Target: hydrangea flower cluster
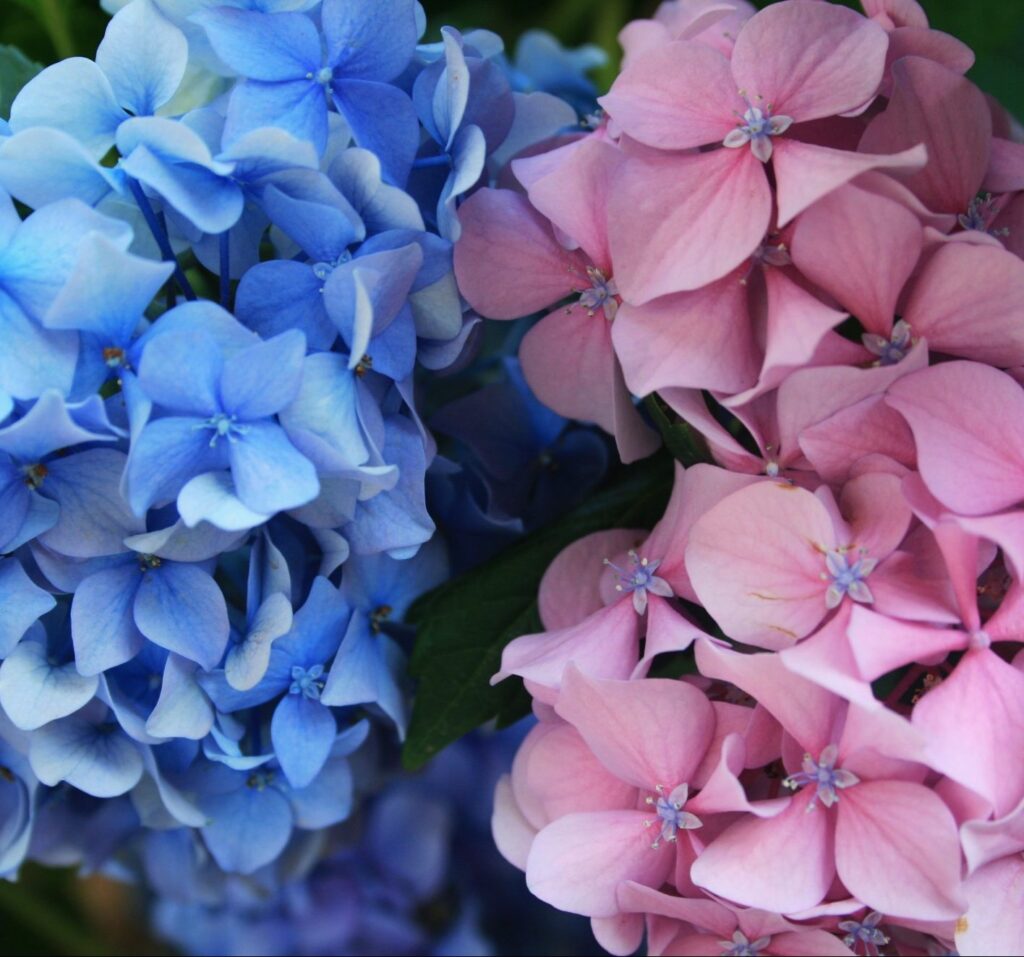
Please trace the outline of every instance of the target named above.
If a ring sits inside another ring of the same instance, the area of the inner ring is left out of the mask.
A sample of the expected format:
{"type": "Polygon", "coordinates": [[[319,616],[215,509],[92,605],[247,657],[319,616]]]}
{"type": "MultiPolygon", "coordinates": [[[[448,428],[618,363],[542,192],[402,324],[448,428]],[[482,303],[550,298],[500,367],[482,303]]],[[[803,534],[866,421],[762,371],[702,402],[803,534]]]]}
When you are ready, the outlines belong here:
{"type": "MultiPolygon", "coordinates": [[[[500,482],[440,455],[419,411],[415,378],[471,360],[480,319],[467,311],[454,282],[452,256],[460,196],[497,176],[512,156],[579,123],[576,110],[546,88],[584,98],[595,51],[565,52],[544,35],[528,37],[511,65],[494,34],[443,29],[441,43],[422,44],[425,16],[415,0],[130,1],[107,4],[114,15],[94,59],[72,58],[45,69],[20,91],[0,132],[0,876],[13,877],[26,856],[45,863],[108,866],[113,853],[134,847],[153,888],[180,902],[184,885],[202,904],[247,887],[311,873],[335,826],[390,776],[408,718],[407,633],[399,624],[412,599],[447,576],[449,563],[426,502],[476,502],[477,538],[511,536],[583,494],[605,468],[605,443],[535,404],[510,360],[500,389],[524,433],[515,453],[527,459],[558,443],[565,461],[585,459],[585,481],[540,488],[501,455],[490,460],[500,482]]],[[[419,814],[395,791],[369,831],[395,838],[390,814],[419,814]]],[[[407,918],[436,891],[437,881],[422,887],[402,904],[407,918]]],[[[439,425],[455,433],[473,412],[443,409],[439,425]]],[[[345,873],[348,852],[332,848],[334,873],[345,873]]],[[[488,441],[479,429],[466,445],[488,441]]]]}
{"type": "Polygon", "coordinates": [[[702,437],[712,461],[677,467],[672,497],[656,528],[602,531],[570,544],[546,571],[538,598],[544,631],[511,641],[494,681],[521,676],[539,719],[495,793],[494,838],[537,896],[557,908],[590,917],[597,940],[613,954],[631,954],[646,933],[650,954],[1002,954],[1024,949],[1023,776],[1014,757],[1024,749],[1024,156],[1019,126],[963,76],[974,57],[957,39],[933,30],[914,0],[864,0],[864,14],[821,0],[782,0],[757,13],[747,4],[674,0],[623,31],[624,66],[590,132],[512,164],[517,183],[476,193],[463,205],[455,272],[471,305],[488,318],[507,319],[555,307],[528,332],[519,351],[526,380],[555,411],[601,424],[627,460],[646,456],[659,441],[632,397],[655,396],[702,437]]]}

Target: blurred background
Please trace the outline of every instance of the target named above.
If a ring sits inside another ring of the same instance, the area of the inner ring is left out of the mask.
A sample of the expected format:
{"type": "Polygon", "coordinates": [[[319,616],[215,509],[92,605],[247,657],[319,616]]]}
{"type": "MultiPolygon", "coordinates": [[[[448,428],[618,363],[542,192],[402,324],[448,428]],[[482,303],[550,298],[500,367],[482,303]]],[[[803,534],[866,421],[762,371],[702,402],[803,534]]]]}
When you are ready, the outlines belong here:
{"type": "MultiPolygon", "coordinates": [[[[29,954],[107,955],[171,953],[149,937],[145,929],[146,902],[121,885],[100,878],[78,881],[72,872],[26,866],[19,884],[0,883],[0,955],[29,954]]],[[[565,45],[596,43],[610,54],[609,64],[596,79],[603,90],[615,75],[618,59],[616,36],[628,19],[652,15],[658,0],[425,0],[432,38],[443,23],[465,28],[482,25],[501,34],[511,49],[521,32],[537,27],[552,31],[565,45]]],[[[977,63],[969,75],[980,87],[998,97],[1019,118],[1024,117],[1024,75],[1021,52],[1024,48],[1024,2],[1015,0],[921,0],[933,27],[955,35],[976,50],[977,63]]],[[[20,49],[28,59],[44,65],[74,55],[92,56],[108,20],[99,7],[99,0],[0,0],[0,43],[20,49]]],[[[0,76],[0,114],[5,115],[13,85],[21,85],[16,76],[0,76]]]]}

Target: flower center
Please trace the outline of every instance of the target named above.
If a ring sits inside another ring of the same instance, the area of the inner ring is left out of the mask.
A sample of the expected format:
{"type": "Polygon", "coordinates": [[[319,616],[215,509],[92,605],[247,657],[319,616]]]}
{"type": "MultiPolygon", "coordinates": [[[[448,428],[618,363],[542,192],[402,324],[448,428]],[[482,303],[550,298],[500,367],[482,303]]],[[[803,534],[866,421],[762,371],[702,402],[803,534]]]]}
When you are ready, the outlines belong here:
{"type": "Polygon", "coordinates": [[[249,426],[237,424],[237,416],[224,413],[218,413],[193,427],[197,430],[210,429],[213,433],[209,443],[210,447],[215,447],[220,437],[226,437],[230,443],[236,442],[239,436],[246,434],[249,430],[249,426]]]}
{"type": "Polygon", "coordinates": [[[375,633],[380,633],[384,622],[391,616],[393,609],[388,605],[381,605],[372,612],[370,619],[371,630],[375,633]]]}
{"type": "Polygon", "coordinates": [[[22,467],[25,483],[30,489],[34,490],[39,488],[48,474],[48,469],[44,464],[40,463],[22,467]]]}
{"type": "Polygon", "coordinates": [[[959,225],[965,230],[973,230],[999,237],[1009,236],[1010,229],[1005,227],[995,230],[990,229],[993,222],[1000,211],[999,205],[989,192],[971,199],[966,213],[958,216],[959,225]]]}
{"type": "Polygon", "coordinates": [[[373,357],[367,354],[362,357],[357,364],[354,370],[354,374],[360,378],[364,377],[367,372],[373,370],[373,357]]]}
{"type": "Polygon", "coordinates": [[[618,292],[614,279],[606,278],[600,269],[593,266],[587,266],[587,275],[591,283],[591,287],[583,291],[579,297],[579,303],[592,318],[600,308],[608,320],[614,319],[619,305],[618,292]]]}
{"type": "Polygon", "coordinates": [[[324,66],[315,72],[308,72],[305,76],[306,80],[311,81],[315,81],[321,85],[326,87],[333,81],[333,71],[331,67],[324,66]]]}
{"type": "Polygon", "coordinates": [[[661,785],[656,786],[657,797],[649,796],[645,799],[645,803],[656,811],[657,817],[645,820],[643,825],[648,828],[659,826],[659,832],[651,846],[654,849],[660,848],[662,840],[669,843],[676,843],[678,830],[698,829],[704,825],[697,816],[683,810],[688,797],[688,784],[682,784],[666,795],[666,788],[661,785]]]}
{"type": "Polygon", "coordinates": [[[138,560],[140,571],[144,572],[158,568],[162,565],[162,559],[157,556],[150,554],[138,554],[138,560]]]}
{"type": "Polygon", "coordinates": [[[274,781],[274,772],[270,771],[255,771],[246,779],[246,785],[250,788],[258,791],[262,791],[274,781]]]}
{"type": "Polygon", "coordinates": [[[104,363],[110,368],[115,368],[127,366],[126,355],[124,349],[117,347],[104,347],[102,352],[104,363]]]}
{"type": "Polygon", "coordinates": [[[771,938],[765,935],[751,942],[742,931],[736,929],[730,941],[720,941],[719,944],[723,949],[721,957],[757,957],[770,942],[771,938]]]}
{"type": "Polygon", "coordinates": [[[894,325],[891,338],[887,339],[880,335],[869,333],[862,335],[862,341],[865,347],[873,354],[879,357],[877,364],[883,366],[897,365],[907,354],[913,346],[911,326],[903,320],[899,320],[894,325]]]}
{"type": "Polygon", "coordinates": [[[861,921],[852,920],[840,921],[838,925],[839,929],[846,932],[843,941],[844,945],[853,950],[855,954],[869,955],[869,957],[876,957],[880,953],[879,948],[888,945],[890,938],[877,928],[883,916],[876,911],[870,913],[861,921]]]}
{"type": "Polygon", "coordinates": [[[668,582],[654,574],[661,564],[661,560],[649,561],[646,557],[640,558],[634,549],[627,553],[631,562],[631,568],[627,570],[622,568],[605,558],[602,563],[611,568],[618,574],[619,582],[615,585],[616,591],[631,593],[634,607],[638,614],[646,612],[648,592],[663,597],[673,597],[674,594],[668,582]]]}
{"type": "MultiPolygon", "coordinates": [[[[755,105],[741,92],[748,105],[748,109],[738,117],[736,128],[729,133],[723,141],[723,146],[730,148],[738,148],[749,144],[755,157],[763,163],[767,163],[771,157],[773,149],[771,138],[785,132],[793,122],[792,117],[781,115],[771,115],[771,104],[755,105]]],[[[762,101],[762,97],[757,97],[758,101],[762,101]]]]}
{"type": "Polygon", "coordinates": [[[818,800],[827,807],[834,805],[839,799],[838,790],[858,784],[861,780],[850,771],[834,767],[839,753],[837,746],[833,743],[823,750],[816,762],[810,754],[805,754],[802,763],[802,770],[783,779],[782,785],[792,790],[801,789],[808,785],[815,785],[816,792],[807,808],[808,812],[814,809],[818,800]]]}
{"type": "Polygon", "coordinates": [[[866,604],[874,603],[873,595],[864,579],[873,571],[877,564],[876,560],[868,557],[862,548],[858,553],[859,557],[851,564],[845,550],[829,550],[825,556],[826,572],[821,573],[822,580],[829,582],[826,594],[826,607],[833,610],[841,603],[844,596],[848,595],[852,600],[866,604]]]}
{"type": "Polygon", "coordinates": [[[302,666],[296,665],[292,667],[291,672],[292,681],[289,690],[290,694],[301,695],[309,700],[318,701],[325,683],[323,679],[325,671],[323,664],[318,664],[307,669],[302,666]]]}

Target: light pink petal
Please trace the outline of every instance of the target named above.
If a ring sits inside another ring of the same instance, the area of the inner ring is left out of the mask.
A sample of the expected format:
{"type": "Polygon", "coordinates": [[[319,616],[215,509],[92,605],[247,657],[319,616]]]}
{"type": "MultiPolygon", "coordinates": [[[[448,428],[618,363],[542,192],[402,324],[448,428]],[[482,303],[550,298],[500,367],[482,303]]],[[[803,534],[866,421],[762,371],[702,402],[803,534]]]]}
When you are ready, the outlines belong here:
{"type": "Polygon", "coordinates": [[[917,172],[897,174],[931,210],[941,212],[962,213],[977,193],[988,166],[991,135],[991,116],[982,92],[959,73],[931,60],[912,56],[896,61],[892,67],[894,89],[886,110],[871,121],[860,143],[860,150],[873,153],[895,153],[921,143],[927,147],[928,164],[917,172]]]}
{"type": "Polygon", "coordinates": [[[703,927],[717,934],[724,939],[731,937],[736,925],[736,915],[726,906],[707,898],[691,898],[674,896],[634,882],[627,882],[620,885],[617,896],[621,909],[628,912],[651,914],[703,927]]]}
{"type": "Polygon", "coordinates": [[[770,800],[751,802],[738,778],[744,769],[745,751],[742,738],[739,734],[731,734],[723,741],[719,762],[697,796],[687,803],[687,808],[699,815],[726,812],[751,813],[758,817],[772,817],[782,812],[788,806],[789,798],[785,796],[770,800]]]}
{"type": "Polygon", "coordinates": [[[700,643],[696,650],[697,664],[702,675],[732,683],[753,697],[771,713],[804,750],[816,756],[833,741],[834,727],[845,705],[831,693],[787,669],[780,656],[775,654],[744,654],[722,649],[708,643],[700,643]]]}
{"type": "Polygon", "coordinates": [[[976,61],[972,49],[956,38],[946,33],[924,27],[904,26],[895,29],[889,33],[889,45],[886,57],[886,74],[880,93],[886,96],[891,96],[893,83],[890,68],[898,60],[908,56],[924,58],[940,64],[958,74],[965,74],[976,61]]]}
{"type": "Polygon", "coordinates": [[[491,681],[495,682],[515,673],[552,691],[561,687],[562,675],[569,662],[575,662],[587,673],[602,677],[628,678],[639,658],[638,647],[639,618],[629,600],[623,600],[595,612],[577,625],[555,631],[527,635],[514,639],[503,650],[501,669],[491,681]]]}
{"type": "Polygon", "coordinates": [[[867,16],[877,20],[888,29],[907,26],[921,28],[927,28],[929,24],[926,13],[916,0],[862,0],[861,4],[867,16]]]}
{"type": "Polygon", "coordinates": [[[736,116],[746,109],[745,103],[736,93],[737,88],[727,58],[717,51],[700,43],[676,41],[648,49],[644,56],[631,59],[610,90],[599,102],[619,127],[637,141],[656,148],[668,150],[686,149],[720,142],[736,125],[736,116]]]}
{"type": "Polygon", "coordinates": [[[791,139],[778,139],[775,143],[773,162],[777,184],[778,226],[782,227],[821,198],[860,175],[876,169],[911,170],[922,168],[927,158],[926,151],[918,145],[889,155],[876,155],[866,152],[850,152],[804,143],[791,139]]]}
{"type": "Polygon", "coordinates": [[[772,195],[761,163],[747,150],[722,149],[700,154],[632,157],[622,166],[612,192],[609,209],[610,242],[618,287],[625,299],[636,306],[663,295],[700,288],[728,274],[747,259],[759,246],[770,224],[772,195]]]}
{"type": "Polygon", "coordinates": [[[839,937],[824,930],[807,929],[796,932],[790,932],[774,935],[768,949],[763,953],[783,955],[787,957],[843,957],[854,953],[843,944],[839,937]]]}
{"type": "Polygon", "coordinates": [[[905,185],[886,173],[877,171],[870,171],[859,176],[853,181],[856,186],[866,191],[895,201],[914,213],[923,226],[932,228],[941,233],[947,233],[957,225],[956,215],[952,213],[937,213],[929,210],[913,192],[905,185]]]}
{"type": "Polygon", "coordinates": [[[473,308],[488,318],[513,319],[536,312],[590,285],[586,277],[586,263],[578,253],[567,251],[558,244],[550,226],[530,205],[525,197],[508,190],[482,189],[458,209],[463,234],[455,247],[454,260],[460,291],[473,308]]]}
{"type": "Polygon", "coordinates": [[[835,872],[833,861],[833,815],[820,807],[808,814],[807,807],[815,789],[806,789],[794,797],[785,811],[772,818],[744,817],[731,826],[705,849],[692,867],[692,878],[698,885],[717,895],[744,905],[781,913],[787,913],[813,907],[821,902],[831,886],[835,872]]]}
{"type": "Polygon", "coordinates": [[[596,422],[619,441],[623,460],[629,462],[653,451],[659,443],[657,435],[643,423],[633,406],[612,346],[610,324],[601,311],[591,315],[579,305],[550,313],[530,329],[520,345],[519,356],[526,380],[539,400],[564,417],[596,422]]]}
{"type": "Polygon", "coordinates": [[[900,545],[907,533],[912,517],[911,509],[901,495],[901,480],[892,474],[873,474],[869,473],[853,479],[845,484],[839,499],[840,509],[851,530],[852,536],[850,544],[856,548],[865,549],[870,557],[880,561],[900,545]]]}
{"type": "Polygon", "coordinates": [[[619,914],[614,917],[591,917],[591,929],[598,944],[611,954],[626,957],[636,952],[642,941],[645,927],[644,917],[639,914],[619,914]]]}
{"type": "Polygon", "coordinates": [[[929,759],[933,767],[981,795],[991,802],[998,817],[1007,814],[1024,796],[1024,763],[1011,757],[1024,751],[1024,674],[987,650],[971,650],[958,664],[951,675],[922,697],[914,709],[913,724],[925,731],[930,740],[929,759]]]}
{"type": "Polygon", "coordinates": [[[896,202],[860,189],[853,185],[846,185],[827,195],[804,212],[798,219],[791,246],[793,261],[802,273],[837,299],[871,332],[889,337],[899,296],[916,263],[922,247],[922,228],[915,215],[896,202]]]}
{"type": "Polygon", "coordinates": [[[649,595],[647,610],[647,621],[643,657],[634,670],[632,678],[640,678],[646,675],[656,656],[664,653],[685,651],[696,641],[708,640],[712,641],[716,640],[690,621],[663,599],[649,595]]]}
{"type": "Polygon", "coordinates": [[[651,847],[655,829],[644,826],[651,816],[639,811],[608,811],[567,815],[547,826],[537,835],[530,852],[526,870],[528,887],[535,896],[558,909],[593,917],[612,917],[619,913],[615,890],[620,882],[629,880],[651,886],[660,886],[670,872],[674,859],[674,846],[666,842],[657,849],[651,847]]]}
{"type": "Polygon", "coordinates": [[[1010,376],[978,363],[960,361],[945,363],[920,372],[892,385],[886,400],[906,418],[916,439],[920,472],[929,490],[948,508],[964,515],[981,515],[998,511],[1024,499],[1024,430],[1006,427],[1006,423],[1024,421],[1024,391],[1010,376]]]}
{"type": "Polygon", "coordinates": [[[532,827],[521,812],[513,794],[509,775],[504,775],[499,779],[494,796],[494,808],[491,820],[491,831],[498,851],[510,863],[521,870],[525,870],[530,847],[537,832],[532,827]]]}
{"type": "Polygon", "coordinates": [[[531,203],[560,230],[580,245],[593,264],[607,273],[611,267],[607,231],[607,202],[611,178],[624,156],[613,144],[593,136],[584,139],[541,155],[514,161],[513,168],[517,177],[527,189],[531,203]]]}
{"type": "Polygon", "coordinates": [[[684,682],[662,679],[629,682],[594,680],[576,669],[568,669],[556,711],[575,726],[593,752],[608,770],[637,787],[651,791],[658,785],[670,791],[679,785],[689,783],[709,746],[715,727],[714,710],[702,691],[684,682]]]}
{"type": "Polygon", "coordinates": [[[965,648],[966,638],[963,632],[897,620],[857,605],[853,610],[847,633],[849,644],[858,677],[870,682],[911,662],[938,663],[952,651],[965,648]]]}
{"type": "MultiPolygon", "coordinates": [[[[981,541],[978,536],[968,533],[957,520],[944,518],[935,523],[930,530],[948,571],[961,620],[966,630],[973,631],[980,627],[978,604],[977,580],[984,567],[982,563],[981,541]]],[[[990,561],[995,555],[987,555],[990,561]]]]}
{"type": "Polygon", "coordinates": [[[692,528],[686,552],[686,565],[690,580],[701,603],[730,638],[765,648],[786,648],[812,631],[826,615],[825,553],[838,545],[829,512],[813,494],[784,482],[763,481],[733,494],[705,514],[692,528]]]}
{"type": "Polygon", "coordinates": [[[1002,367],[1024,363],[1024,262],[1014,254],[996,246],[957,243],[944,246],[933,255],[918,275],[903,311],[903,317],[910,325],[914,335],[926,337],[930,349],[1002,367]]]}
{"type": "Polygon", "coordinates": [[[954,818],[939,796],[922,785],[900,781],[867,781],[843,790],[839,803],[835,839],[835,857],[837,873],[850,892],[872,908],[891,916],[933,920],[954,919],[962,913],[961,856],[954,818]]]}
{"type": "Polygon", "coordinates": [[[553,630],[569,627],[576,624],[604,606],[605,602],[602,597],[601,581],[605,568],[602,561],[639,546],[647,535],[643,530],[613,529],[593,533],[575,541],[559,553],[548,568],[541,581],[538,596],[540,617],[546,629],[553,630]]]}
{"type": "Polygon", "coordinates": [[[824,420],[803,430],[799,437],[800,448],[820,477],[828,483],[837,484],[846,480],[857,462],[867,455],[882,454],[911,469],[916,464],[916,455],[913,436],[904,419],[885,403],[881,395],[873,395],[853,404],[824,420]]]}
{"type": "Polygon", "coordinates": [[[672,42],[674,38],[665,24],[651,19],[638,19],[627,23],[619,33],[617,39],[623,51],[622,68],[630,64],[631,59],[640,59],[653,48],[672,42]]]}
{"type": "Polygon", "coordinates": [[[879,612],[894,617],[940,624],[959,624],[960,618],[953,593],[946,576],[930,577],[916,555],[911,551],[901,550],[893,553],[878,566],[868,581],[874,600],[872,607],[879,612]]]}
{"type": "Polygon", "coordinates": [[[623,302],[612,325],[612,338],[627,384],[634,394],[644,396],[664,387],[681,387],[736,392],[755,382],[760,357],[750,321],[746,287],[740,283],[741,274],[737,271],[698,290],[661,297],[638,307],[623,302]]]}
{"type": "MultiPolygon", "coordinates": [[[[966,531],[998,546],[1002,551],[1003,560],[1019,583],[1024,581],[1024,510],[1014,510],[1004,514],[977,518],[958,518],[959,522],[966,531]]],[[[1012,590],[1005,598],[1000,608],[986,624],[986,628],[991,628],[993,637],[997,634],[997,620],[999,620],[999,628],[1003,626],[1004,607],[1011,599],[1016,597],[1016,591],[1012,590]]],[[[1020,625],[1013,633],[1017,638],[1021,635],[1020,625]]]]}
{"type": "Polygon", "coordinates": [[[991,143],[991,151],[989,165],[982,185],[985,190],[996,193],[1016,192],[1024,189],[1024,144],[1001,138],[995,136],[991,143]]]}
{"type": "Polygon", "coordinates": [[[884,30],[875,23],[846,8],[807,0],[787,0],[764,9],[746,23],[737,38],[732,57],[732,69],[738,88],[771,104],[771,113],[789,116],[798,122],[840,114],[861,106],[874,96],[882,79],[888,42],[884,30]]]}
{"type": "Polygon", "coordinates": [[[1012,855],[987,865],[969,878],[965,886],[967,906],[963,919],[957,922],[955,942],[958,952],[966,957],[985,957],[998,954],[1013,954],[1019,952],[1024,938],[1024,860],[1018,855],[1012,855]]]}
{"type": "Polygon", "coordinates": [[[571,813],[635,808],[637,799],[636,789],[610,773],[595,756],[576,729],[570,725],[559,722],[547,729],[545,734],[530,737],[528,746],[524,745],[517,754],[513,766],[512,782],[513,792],[520,806],[536,828],[571,813]]]}
{"type": "MultiPolygon", "coordinates": [[[[972,873],[992,861],[1009,854],[1018,853],[1024,849],[1024,800],[1004,817],[997,820],[982,819],[987,813],[969,815],[972,819],[963,824],[961,828],[961,839],[968,867],[968,873],[972,873]]],[[[967,791],[968,796],[976,792],[967,791]]]]}
{"type": "Polygon", "coordinates": [[[926,736],[904,716],[876,702],[868,708],[853,703],[848,710],[839,747],[839,764],[864,781],[880,779],[904,780],[919,783],[925,780],[929,773],[923,762],[927,743],[926,736]]]}

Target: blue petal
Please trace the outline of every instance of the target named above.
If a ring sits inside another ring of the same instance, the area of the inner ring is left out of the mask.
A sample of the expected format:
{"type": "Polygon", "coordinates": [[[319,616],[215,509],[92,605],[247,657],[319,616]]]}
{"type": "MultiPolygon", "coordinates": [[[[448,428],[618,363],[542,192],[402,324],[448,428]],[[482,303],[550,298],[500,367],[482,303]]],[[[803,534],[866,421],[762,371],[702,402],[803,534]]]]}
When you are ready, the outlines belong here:
{"type": "MultiPolygon", "coordinates": [[[[12,464],[8,456],[0,454],[0,521],[0,552],[13,552],[15,547],[8,544],[20,537],[28,515],[32,499],[37,498],[26,485],[20,468],[12,464]]],[[[53,522],[57,521],[57,514],[53,515],[53,522]]]]}
{"type": "Polygon", "coordinates": [[[319,158],[316,151],[309,142],[296,138],[282,129],[272,128],[260,128],[237,139],[218,155],[219,160],[235,163],[234,179],[253,184],[268,177],[298,168],[314,170],[319,168],[319,158]]]}
{"type": "Polygon", "coordinates": [[[293,609],[287,597],[279,592],[273,592],[259,606],[244,640],[229,650],[225,664],[225,678],[232,687],[240,691],[247,691],[259,684],[266,674],[270,660],[273,643],[291,629],[293,622],[293,609]]]}
{"type": "Polygon", "coordinates": [[[482,131],[474,124],[461,129],[456,137],[452,155],[453,167],[440,196],[437,211],[438,229],[442,236],[454,242],[461,236],[461,226],[456,212],[457,200],[475,186],[483,174],[486,157],[486,144],[482,131]]]}
{"type": "Polygon", "coordinates": [[[352,810],[353,798],[353,781],[349,763],[345,757],[337,756],[332,748],[332,753],[319,773],[309,785],[300,789],[290,790],[288,794],[295,817],[295,824],[300,828],[314,830],[329,827],[348,818],[352,810]]]}
{"type": "Polygon", "coordinates": [[[55,607],[56,602],[52,595],[32,582],[16,558],[2,558],[0,562],[0,659],[9,655],[31,625],[40,617],[55,607]]]}
{"type": "MultiPolygon", "coordinates": [[[[22,418],[0,430],[0,449],[24,463],[36,463],[58,450],[88,442],[114,439],[113,435],[95,432],[77,422],[72,414],[74,406],[68,403],[56,392],[48,391],[39,398],[22,418]]],[[[88,423],[95,426],[100,423],[88,423]]]]}
{"type": "Polygon", "coordinates": [[[315,499],[320,490],[315,467],[293,446],[280,426],[269,423],[249,423],[246,433],[228,445],[233,477],[239,499],[248,507],[258,512],[271,514],[300,506],[315,499]]]}
{"type": "Polygon", "coordinates": [[[406,93],[395,87],[372,81],[349,79],[338,79],[332,85],[335,103],[349,125],[358,145],[376,154],[380,160],[384,175],[393,185],[402,186],[406,183],[420,141],[420,127],[411,101],[406,93]]]}
{"type": "Polygon", "coordinates": [[[146,722],[146,731],[155,737],[200,740],[208,734],[212,726],[214,718],[212,705],[196,681],[194,663],[172,653],[167,658],[162,678],[160,694],[157,703],[146,722]]]}
{"type": "Polygon", "coordinates": [[[136,594],[134,609],[135,622],[139,630],[152,642],[197,663],[207,671],[212,670],[223,656],[229,636],[229,625],[224,597],[219,588],[210,576],[194,565],[174,563],[166,563],[146,572],[136,594]]]}
{"type": "Polygon", "coordinates": [[[380,161],[368,150],[352,147],[343,151],[331,162],[328,173],[329,177],[361,217],[370,233],[377,233],[388,230],[403,229],[422,231],[424,227],[423,219],[415,200],[401,189],[383,183],[380,161]]]}
{"type": "Polygon", "coordinates": [[[404,560],[396,560],[382,554],[353,556],[346,566],[341,592],[353,607],[369,613],[381,605],[391,608],[391,620],[400,621],[413,600],[446,580],[448,576],[448,563],[444,544],[437,538],[420,550],[415,557],[404,560]]]}
{"type": "Polygon", "coordinates": [[[117,127],[127,116],[118,105],[108,79],[96,64],[85,58],[73,57],[46,68],[21,89],[11,106],[10,125],[15,133],[34,126],[43,126],[61,129],[79,141],[98,159],[104,156],[113,144],[117,127]]]}
{"type": "Polygon", "coordinates": [[[324,766],[337,732],[336,722],[329,708],[300,694],[288,694],[284,696],[275,709],[271,724],[271,735],[275,752],[290,785],[295,788],[304,788],[314,780],[324,766]]]}
{"type": "Polygon", "coordinates": [[[46,643],[28,640],[19,644],[0,666],[0,705],[15,726],[24,730],[34,730],[77,711],[94,697],[99,681],[96,676],[86,677],[76,671],[74,661],[55,666],[48,659],[46,643]]]}
{"type": "Polygon", "coordinates": [[[293,815],[287,799],[279,790],[271,786],[260,788],[246,786],[244,775],[239,775],[239,786],[232,792],[200,797],[200,805],[211,821],[202,831],[203,839],[218,865],[228,873],[250,874],[277,858],[287,845],[293,826],[293,815]]]}
{"type": "Polygon", "coordinates": [[[143,637],[135,625],[132,611],[136,593],[142,579],[137,563],[131,562],[97,572],[84,580],[74,594],[70,614],[71,628],[77,667],[82,675],[95,675],[132,659],[143,648],[143,637]]]}
{"type": "Polygon", "coordinates": [[[37,397],[49,388],[66,395],[72,387],[78,351],[78,336],[71,332],[45,330],[30,319],[21,307],[0,287],[0,340],[5,345],[0,351],[0,388],[15,398],[26,399],[37,397]]]}
{"type": "Polygon", "coordinates": [[[152,114],[171,99],[184,76],[188,60],[188,43],[183,33],[157,12],[150,2],[130,4],[117,13],[108,25],[104,37],[96,52],[96,63],[108,78],[116,98],[122,107],[137,116],[152,114]]]}
{"type": "Polygon", "coordinates": [[[297,170],[288,175],[277,177],[264,191],[262,199],[264,207],[271,220],[302,248],[310,257],[313,263],[333,264],[344,256],[350,246],[364,238],[366,229],[352,206],[324,175],[306,170],[297,170]]]}
{"type": "Polygon", "coordinates": [[[187,482],[182,488],[177,499],[178,511],[187,527],[197,527],[206,523],[225,532],[237,533],[249,530],[265,523],[270,518],[269,514],[258,513],[245,506],[238,497],[230,472],[218,471],[200,474],[187,482]]]}
{"type": "Polygon", "coordinates": [[[202,420],[194,418],[171,417],[149,422],[132,445],[126,473],[129,503],[136,514],[142,517],[152,504],[165,502],[175,498],[190,478],[227,467],[226,442],[219,442],[212,448],[209,441],[210,430],[203,428],[202,420]]]}
{"type": "Polygon", "coordinates": [[[219,397],[219,384],[223,366],[221,353],[212,339],[204,334],[197,335],[184,332],[171,332],[150,340],[143,353],[138,373],[139,381],[149,398],[158,405],[175,412],[204,417],[221,412],[219,397]]]}
{"type": "Polygon", "coordinates": [[[316,28],[307,16],[289,13],[269,15],[234,9],[222,8],[197,13],[192,19],[204,28],[216,53],[224,63],[241,76],[261,81],[276,82],[302,79],[310,72],[315,72],[321,67],[321,47],[316,28]]]}
{"type": "Polygon", "coordinates": [[[326,665],[335,653],[348,622],[351,610],[340,591],[325,578],[318,575],[313,581],[309,596],[304,604],[295,615],[291,631],[275,643],[276,652],[289,658],[292,664],[308,668],[318,665],[326,665]]]}
{"type": "Polygon", "coordinates": [[[285,260],[263,262],[250,269],[242,278],[236,293],[236,310],[239,318],[260,335],[270,337],[292,328],[305,333],[310,349],[328,350],[337,337],[337,330],[329,320],[324,306],[322,293],[323,281],[316,276],[309,264],[285,260]]]}
{"type": "Polygon", "coordinates": [[[150,532],[130,536],[124,539],[124,545],[136,552],[155,555],[168,560],[187,562],[201,562],[216,558],[220,553],[233,551],[246,536],[237,532],[226,532],[206,523],[198,524],[194,527],[189,527],[181,519],[170,526],[150,532]]]}
{"type": "Polygon", "coordinates": [[[224,141],[229,144],[257,129],[273,126],[302,140],[310,142],[319,153],[325,148],[328,133],[327,100],[325,90],[320,84],[302,79],[278,83],[250,80],[237,85],[231,95],[224,141]]]}
{"type": "Polygon", "coordinates": [[[327,57],[337,74],[347,77],[386,81],[394,79],[405,69],[413,55],[417,38],[415,7],[413,0],[325,0],[322,9],[322,24],[327,47],[327,57]]]}
{"type": "Polygon", "coordinates": [[[301,384],[306,346],[305,336],[299,330],[291,330],[230,356],[225,363],[220,388],[222,406],[227,413],[236,415],[242,422],[272,416],[294,400],[301,384]]]}

